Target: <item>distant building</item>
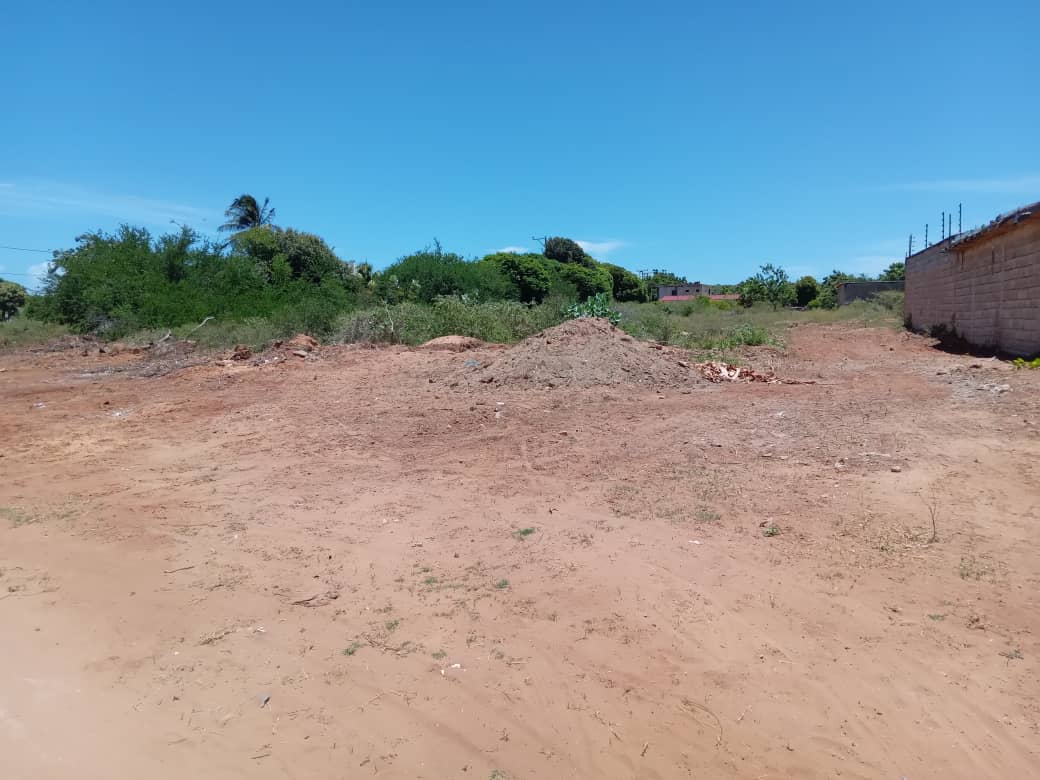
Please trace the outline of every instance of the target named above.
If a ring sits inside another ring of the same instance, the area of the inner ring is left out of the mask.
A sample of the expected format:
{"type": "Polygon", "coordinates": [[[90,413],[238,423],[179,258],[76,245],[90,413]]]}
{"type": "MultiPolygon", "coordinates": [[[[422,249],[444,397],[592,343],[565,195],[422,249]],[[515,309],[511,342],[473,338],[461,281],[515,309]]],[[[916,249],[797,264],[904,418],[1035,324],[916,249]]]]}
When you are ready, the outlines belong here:
{"type": "Polygon", "coordinates": [[[1040,355],[1040,206],[1039,202],[999,216],[981,228],[953,236],[908,257],[906,261],[905,318],[908,326],[915,329],[958,338],[973,346],[1018,355],[1040,355]]]}
{"type": "Polygon", "coordinates": [[[905,283],[901,280],[898,281],[851,281],[839,283],[838,288],[838,305],[846,305],[857,300],[867,300],[882,292],[891,291],[903,292],[905,283]]]}
{"type": "Polygon", "coordinates": [[[663,302],[677,302],[694,300],[700,297],[706,297],[712,300],[722,301],[727,300],[735,301],[740,299],[740,295],[735,293],[717,294],[712,292],[712,287],[698,282],[674,285],[659,285],[651,289],[651,299],[663,302]]]}
{"type": "Polygon", "coordinates": [[[711,287],[700,282],[696,282],[678,285],[658,285],[656,289],[657,293],[654,299],[664,302],[686,301],[711,294],[711,287]]]}

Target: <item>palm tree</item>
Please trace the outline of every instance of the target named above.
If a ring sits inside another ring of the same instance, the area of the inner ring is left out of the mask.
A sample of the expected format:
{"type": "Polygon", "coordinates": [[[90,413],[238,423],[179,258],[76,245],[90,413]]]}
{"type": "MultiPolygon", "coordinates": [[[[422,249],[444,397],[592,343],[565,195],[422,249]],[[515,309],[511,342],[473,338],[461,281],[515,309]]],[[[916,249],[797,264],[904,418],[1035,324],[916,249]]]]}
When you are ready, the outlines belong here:
{"type": "Polygon", "coordinates": [[[275,213],[275,208],[269,206],[269,197],[265,199],[262,207],[252,195],[243,194],[232,201],[225,213],[227,221],[218,228],[222,231],[239,232],[255,227],[272,224],[275,213]]]}

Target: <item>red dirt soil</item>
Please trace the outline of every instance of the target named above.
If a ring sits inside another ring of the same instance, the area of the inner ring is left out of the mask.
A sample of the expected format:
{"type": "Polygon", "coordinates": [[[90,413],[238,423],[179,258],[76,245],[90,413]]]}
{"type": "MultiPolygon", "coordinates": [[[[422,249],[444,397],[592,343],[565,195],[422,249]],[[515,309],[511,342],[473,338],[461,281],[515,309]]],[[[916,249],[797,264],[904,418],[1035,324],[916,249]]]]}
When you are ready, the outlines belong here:
{"type": "Polygon", "coordinates": [[[147,355],[65,352],[0,354],[0,777],[5,778],[655,778],[1025,778],[1040,767],[1037,514],[1040,503],[1040,372],[940,353],[920,339],[885,330],[805,326],[790,331],[790,351],[762,368],[817,385],[735,384],[566,387],[452,383],[470,360],[501,366],[502,352],[321,347],[302,359],[256,365],[228,360],[152,377],[147,355]]]}

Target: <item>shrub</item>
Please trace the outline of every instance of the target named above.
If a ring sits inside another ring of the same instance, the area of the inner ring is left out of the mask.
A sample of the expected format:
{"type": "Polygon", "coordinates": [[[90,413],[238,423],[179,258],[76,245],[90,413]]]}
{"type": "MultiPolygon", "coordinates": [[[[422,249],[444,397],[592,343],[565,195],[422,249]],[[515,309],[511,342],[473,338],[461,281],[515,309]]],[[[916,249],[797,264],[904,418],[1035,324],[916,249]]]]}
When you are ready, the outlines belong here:
{"type": "Polygon", "coordinates": [[[375,291],[378,297],[391,304],[407,301],[431,303],[439,297],[464,295],[477,296],[483,300],[516,298],[516,288],[505,276],[498,263],[469,262],[459,255],[443,251],[438,242],[434,246],[401,258],[374,278],[375,291]]]}
{"type": "Polygon", "coordinates": [[[612,279],[612,294],[615,300],[622,302],[643,302],[648,300],[647,287],[637,275],[620,266],[605,263],[601,266],[609,273],[612,279]]]}
{"type": "Polygon", "coordinates": [[[621,318],[621,313],[611,308],[609,295],[605,293],[599,293],[583,302],[572,304],[567,310],[567,315],[573,319],[588,318],[592,317],[608,319],[613,325],[617,325],[621,318]]]}
{"type": "Polygon", "coordinates": [[[505,275],[516,287],[520,301],[539,303],[549,294],[552,282],[552,278],[543,258],[537,255],[506,254],[500,261],[500,268],[505,275]]]}
{"type": "Polygon", "coordinates": [[[880,292],[873,296],[872,300],[886,310],[892,312],[902,313],[904,309],[904,303],[905,297],[904,292],[895,290],[880,292]]]}
{"type": "Polygon", "coordinates": [[[764,301],[771,303],[774,309],[791,304],[795,299],[795,288],[790,282],[786,272],[783,268],[770,264],[762,265],[757,274],[741,283],[740,287],[741,303],[746,306],[756,302],[764,301]]]}
{"type": "Polygon", "coordinates": [[[16,315],[20,308],[24,306],[27,298],[25,288],[18,284],[0,279],[0,321],[8,319],[16,315]]]}
{"type": "Polygon", "coordinates": [[[732,329],[725,341],[727,346],[759,346],[771,343],[772,339],[768,330],[763,327],[750,324],[751,323],[742,323],[732,329]]]}
{"type": "Polygon", "coordinates": [[[601,293],[610,294],[613,287],[613,281],[609,272],[598,264],[594,267],[561,263],[557,267],[557,274],[560,279],[567,283],[572,285],[579,300],[585,300],[601,293]]]}
{"type": "Polygon", "coordinates": [[[796,305],[803,307],[808,306],[817,296],[819,292],[819,286],[814,277],[806,275],[799,279],[794,286],[796,305]]]}
{"type": "Polygon", "coordinates": [[[355,288],[360,286],[360,277],[355,276],[348,264],[339,259],[323,240],[316,235],[292,229],[284,229],[269,225],[262,225],[236,234],[232,240],[233,253],[252,258],[267,281],[279,284],[287,280],[287,275],[314,283],[319,283],[327,279],[335,279],[355,288]]]}
{"type": "Polygon", "coordinates": [[[222,254],[220,246],[201,240],[188,228],[153,240],[147,230],[123,226],[115,234],[93,233],[78,237],[76,248],[56,254],[42,294],[31,301],[26,314],[66,325],[80,332],[91,331],[107,337],[120,337],[138,330],[163,327],[173,329],[185,323],[197,323],[210,316],[222,322],[269,316],[277,319],[283,329],[312,330],[317,334],[329,332],[338,313],[356,303],[360,283],[317,236],[271,228],[256,228],[235,237],[230,256],[222,254]]]}

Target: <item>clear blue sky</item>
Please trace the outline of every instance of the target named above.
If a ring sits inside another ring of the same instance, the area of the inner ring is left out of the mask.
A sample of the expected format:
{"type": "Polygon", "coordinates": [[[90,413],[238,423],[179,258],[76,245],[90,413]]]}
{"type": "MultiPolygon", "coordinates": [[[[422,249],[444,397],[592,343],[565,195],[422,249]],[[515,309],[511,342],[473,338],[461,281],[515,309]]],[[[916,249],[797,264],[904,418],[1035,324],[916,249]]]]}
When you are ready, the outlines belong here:
{"type": "MultiPolygon", "coordinates": [[[[127,221],[162,232],[173,218],[212,234],[229,200],[243,192],[272,197],[280,224],[319,233],[346,259],[368,260],[379,267],[438,238],[446,248],[472,257],[505,247],[535,248],[534,235],[563,234],[590,243],[593,255],[636,269],[662,267],[708,282],[739,281],[764,262],[781,263],[795,275],[843,270],[873,272],[904,255],[908,233],[939,232],[939,212],[964,202],[965,228],[1040,197],[1040,99],[1035,79],[1040,2],[913,2],[558,2],[123,3],[13,2],[4,11],[0,70],[0,245],[47,249],[71,246],[77,234],[127,221]]],[[[0,274],[21,281],[47,256],[0,249],[0,274]]]]}

